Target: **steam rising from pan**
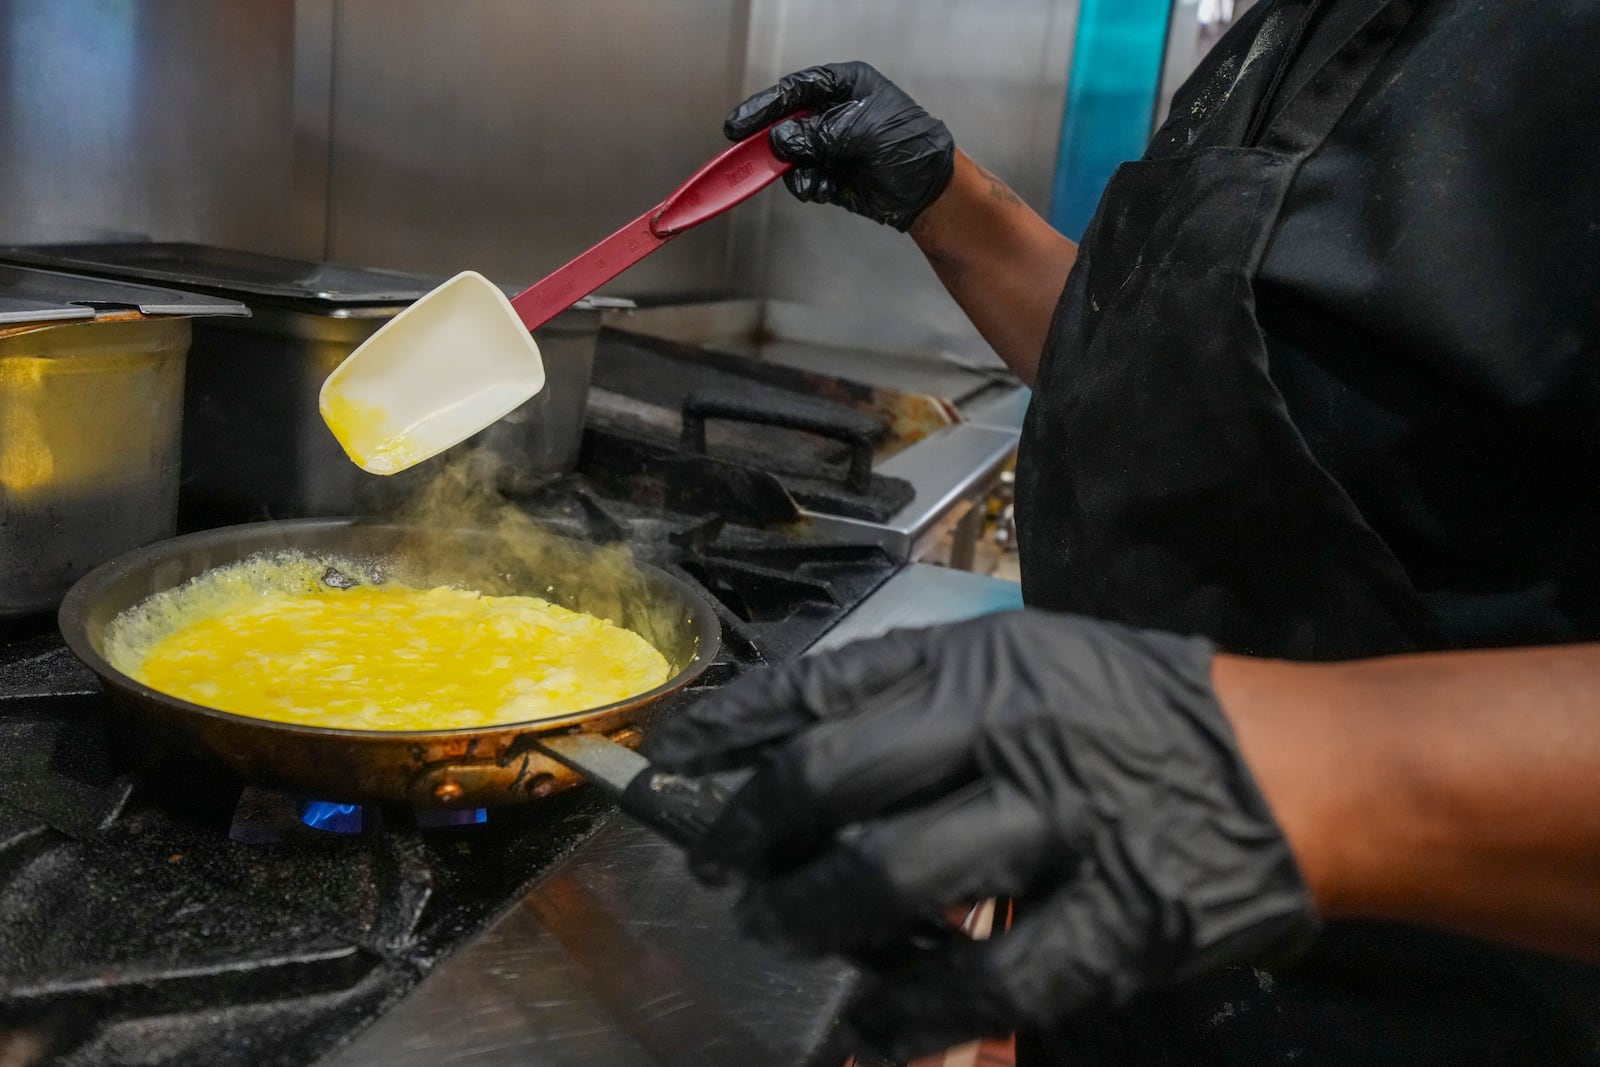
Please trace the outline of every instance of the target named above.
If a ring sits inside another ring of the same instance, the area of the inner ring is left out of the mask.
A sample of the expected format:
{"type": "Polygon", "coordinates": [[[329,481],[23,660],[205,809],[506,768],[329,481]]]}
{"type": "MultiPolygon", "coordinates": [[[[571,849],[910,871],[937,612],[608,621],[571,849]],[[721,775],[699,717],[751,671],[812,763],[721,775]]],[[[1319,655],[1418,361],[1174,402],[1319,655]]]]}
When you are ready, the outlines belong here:
{"type": "Polygon", "coordinates": [[[415,570],[420,566],[429,574],[453,574],[450,584],[494,595],[523,594],[542,596],[565,607],[591,614],[631,630],[662,651],[676,671],[686,664],[672,661],[671,651],[688,622],[681,608],[645,581],[627,545],[581,546],[537,523],[497,490],[505,461],[489,451],[462,450],[442,465],[438,473],[409,494],[388,517],[397,524],[417,528],[417,536],[405,544],[393,574],[415,585],[426,578],[415,570]],[[476,539],[450,537],[452,531],[484,531],[493,535],[494,553],[486,556],[476,539]]]}

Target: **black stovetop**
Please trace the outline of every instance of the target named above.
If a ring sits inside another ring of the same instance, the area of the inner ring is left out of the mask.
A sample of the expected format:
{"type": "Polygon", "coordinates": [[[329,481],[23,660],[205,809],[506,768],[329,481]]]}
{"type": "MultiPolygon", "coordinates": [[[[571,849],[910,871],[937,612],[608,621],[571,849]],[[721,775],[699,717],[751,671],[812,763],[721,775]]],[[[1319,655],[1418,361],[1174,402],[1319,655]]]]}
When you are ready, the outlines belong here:
{"type": "MultiPolygon", "coordinates": [[[[489,810],[484,821],[430,826],[437,816],[387,808],[326,811],[301,798],[245,787],[196,764],[131,755],[107,727],[117,712],[46,619],[9,625],[0,635],[0,1049],[7,1063],[305,1064],[313,1061],[397,1001],[442,957],[470,938],[603,822],[614,807],[588,787],[518,807],[489,810]],[[320,817],[358,832],[336,832],[307,825],[320,817]]],[[[697,687],[673,699],[688,702],[753,665],[796,656],[896,569],[876,547],[807,544],[785,534],[635,506],[600,496],[579,478],[568,478],[522,501],[562,531],[600,541],[627,540],[639,556],[691,580],[710,594],[724,625],[724,651],[697,687]]]]}

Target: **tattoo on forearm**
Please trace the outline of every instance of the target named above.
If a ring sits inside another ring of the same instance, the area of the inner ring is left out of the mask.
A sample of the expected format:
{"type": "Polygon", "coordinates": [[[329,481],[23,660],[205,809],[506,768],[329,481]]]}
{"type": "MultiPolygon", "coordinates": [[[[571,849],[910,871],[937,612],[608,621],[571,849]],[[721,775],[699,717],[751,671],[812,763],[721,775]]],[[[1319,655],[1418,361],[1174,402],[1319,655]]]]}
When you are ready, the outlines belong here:
{"type": "Polygon", "coordinates": [[[1023,200],[996,175],[980,164],[975,164],[980,175],[988,182],[990,198],[1006,204],[1018,206],[1023,205],[1023,200]]]}

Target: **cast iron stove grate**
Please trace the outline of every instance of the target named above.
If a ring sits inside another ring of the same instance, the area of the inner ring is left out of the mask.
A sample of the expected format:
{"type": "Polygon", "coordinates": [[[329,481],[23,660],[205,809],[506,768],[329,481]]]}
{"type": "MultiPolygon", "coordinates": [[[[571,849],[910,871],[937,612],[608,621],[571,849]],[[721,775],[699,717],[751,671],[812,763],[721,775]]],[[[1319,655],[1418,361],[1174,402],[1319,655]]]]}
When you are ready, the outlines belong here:
{"type": "Polygon", "coordinates": [[[895,567],[881,547],[871,544],[804,541],[786,532],[727,523],[715,516],[679,514],[602,495],[581,475],[565,477],[522,497],[519,502],[557,531],[598,543],[626,541],[637,555],[706,591],[722,622],[725,651],[718,663],[742,666],[779,661],[798,655],[880,584],[895,567]]]}
{"type": "MultiPolygon", "coordinates": [[[[313,1063],[392,1005],[444,956],[475,934],[602,823],[613,808],[597,791],[583,789],[492,813],[484,824],[428,830],[404,811],[372,811],[361,834],[330,834],[301,824],[292,798],[249,789],[180,762],[141,763],[109,738],[105,718],[116,713],[46,621],[0,634],[0,1056],[6,1063],[273,1065],[313,1063]],[[240,821],[250,824],[254,844],[236,841],[240,821]]],[[[665,513],[602,497],[581,479],[567,478],[523,501],[559,529],[600,541],[627,540],[640,556],[701,584],[712,596],[724,623],[724,652],[700,685],[675,699],[688,702],[753,665],[793,657],[886,578],[895,566],[875,547],[806,545],[783,533],[726,525],[716,519],[665,513]]]]}

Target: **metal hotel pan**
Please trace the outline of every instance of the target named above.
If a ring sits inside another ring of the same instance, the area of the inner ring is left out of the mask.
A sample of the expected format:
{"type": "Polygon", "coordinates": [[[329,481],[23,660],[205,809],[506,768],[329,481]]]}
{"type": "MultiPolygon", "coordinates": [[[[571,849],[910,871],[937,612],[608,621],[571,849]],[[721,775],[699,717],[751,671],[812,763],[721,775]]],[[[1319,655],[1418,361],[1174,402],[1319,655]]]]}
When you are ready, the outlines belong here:
{"type": "MultiPolygon", "coordinates": [[[[572,786],[580,777],[543,748],[574,732],[604,736],[631,748],[659,699],[691,683],[717,655],[721,631],[712,607],[685,584],[650,565],[622,561],[591,546],[553,536],[535,546],[514,545],[484,530],[441,530],[340,520],[301,520],[230,527],[179,537],[126,553],[91,572],[74,585],[60,609],[60,629],[70,649],[101,678],[136,736],[220,763],[243,780],[331,801],[404,803],[419,807],[483,807],[519,802],[572,786]],[[233,714],[164,695],[118,671],[105,658],[106,627],[125,609],[216,567],[283,550],[355,560],[366,572],[422,584],[459,584],[489,593],[523,593],[611,620],[643,636],[665,656],[674,672],[662,685],[617,703],[532,722],[439,731],[370,731],[308,727],[233,714]]],[[[642,764],[632,753],[617,753],[642,764]]]]}

